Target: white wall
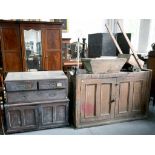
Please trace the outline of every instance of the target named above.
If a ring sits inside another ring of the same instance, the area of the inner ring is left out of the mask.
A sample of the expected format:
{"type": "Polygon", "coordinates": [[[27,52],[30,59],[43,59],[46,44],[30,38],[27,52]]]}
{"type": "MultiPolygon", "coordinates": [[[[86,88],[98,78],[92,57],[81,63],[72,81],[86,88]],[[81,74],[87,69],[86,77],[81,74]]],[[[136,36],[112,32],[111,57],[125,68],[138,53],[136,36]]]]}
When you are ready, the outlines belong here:
{"type": "MultiPolygon", "coordinates": [[[[86,42],[88,43],[88,34],[97,33],[102,33],[107,32],[107,31],[105,27],[105,23],[109,24],[110,27],[113,32],[120,32],[120,31],[116,23],[116,20],[112,19],[98,19],[100,18],[93,19],[89,18],[85,19],[81,18],[82,19],[73,18],[72,19],[68,19],[68,33],[63,33],[62,36],[64,38],[71,38],[71,42],[77,41],[78,39],[79,38],[80,38],[80,42],[82,42],[82,38],[86,38],[86,42]]],[[[155,37],[154,32],[155,34],[154,26],[155,28],[155,20],[151,20],[151,30],[150,27],[150,20],[140,19],[121,19],[120,22],[122,23],[124,31],[127,33],[131,33],[131,43],[135,51],[136,51],[139,53],[143,53],[148,52],[148,45],[151,49],[150,42],[154,42],[155,37]],[[150,30],[152,32],[149,34],[150,30]],[[146,32],[147,34],[144,33],[146,32]]]]}
{"type": "Polygon", "coordinates": [[[74,18],[76,19],[71,18],[73,19],[68,19],[68,33],[63,33],[62,36],[64,38],[71,38],[71,42],[77,41],[78,37],[82,43],[82,38],[86,38],[86,42],[88,42],[88,34],[95,33],[103,33],[105,30],[106,32],[105,27],[105,21],[107,20],[103,19],[90,19],[92,18],[88,19],[80,19],[74,18]]]}

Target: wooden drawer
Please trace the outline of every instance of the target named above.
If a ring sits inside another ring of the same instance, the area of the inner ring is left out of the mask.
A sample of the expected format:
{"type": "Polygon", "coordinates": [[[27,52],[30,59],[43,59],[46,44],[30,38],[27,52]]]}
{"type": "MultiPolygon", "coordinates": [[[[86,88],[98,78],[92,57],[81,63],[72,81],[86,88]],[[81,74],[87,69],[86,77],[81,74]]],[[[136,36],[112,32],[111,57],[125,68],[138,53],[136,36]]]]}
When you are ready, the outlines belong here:
{"type": "Polygon", "coordinates": [[[33,103],[21,104],[23,103],[17,104],[10,104],[12,105],[6,104],[5,107],[6,127],[6,132],[8,133],[19,132],[35,130],[50,128],[59,127],[68,125],[68,105],[69,100],[68,99],[65,99],[61,100],[57,100],[50,102],[39,102],[35,104],[33,103]]]}
{"type": "Polygon", "coordinates": [[[12,103],[29,102],[42,101],[46,101],[46,100],[48,101],[58,99],[65,99],[67,96],[67,90],[65,89],[57,89],[55,90],[45,90],[35,91],[31,91],[15,92],[7,92],[7,102],[8,104],[12,103]]]}
{"type": "Polygon", "coordinates": [[[39,89],[41,90],[50,89],[58,89],[61,88],[59,89],[63,88],[67,89],[68,85],[68,80],[40,80],[42,81],[38,81],[39,85],[39,89]]]}
{"type": "Polygon", "coordinates": [[[5,82],[6,84],[6,91],[18,91],[33,90],[37,90],[37,81],[15,81],[11,82],[5,82]]]}

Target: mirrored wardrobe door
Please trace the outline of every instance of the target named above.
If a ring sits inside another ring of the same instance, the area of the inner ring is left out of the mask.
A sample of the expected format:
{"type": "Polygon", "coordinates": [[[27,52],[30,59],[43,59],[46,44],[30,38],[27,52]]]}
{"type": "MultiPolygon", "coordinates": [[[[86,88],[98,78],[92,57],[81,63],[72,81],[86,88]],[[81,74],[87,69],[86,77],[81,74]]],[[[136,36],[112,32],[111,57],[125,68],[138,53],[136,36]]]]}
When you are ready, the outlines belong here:
{"type": "Polygon", "coordinates": [[[24,52],[26,64],[27,71],[38,71],[42,70],[42,54],[41,37],[41,30],[29,29],[31,30],[25,30],[23,31],[24,35],[24,46],[25,46],[24,50],[25,50],[24,52]]]}

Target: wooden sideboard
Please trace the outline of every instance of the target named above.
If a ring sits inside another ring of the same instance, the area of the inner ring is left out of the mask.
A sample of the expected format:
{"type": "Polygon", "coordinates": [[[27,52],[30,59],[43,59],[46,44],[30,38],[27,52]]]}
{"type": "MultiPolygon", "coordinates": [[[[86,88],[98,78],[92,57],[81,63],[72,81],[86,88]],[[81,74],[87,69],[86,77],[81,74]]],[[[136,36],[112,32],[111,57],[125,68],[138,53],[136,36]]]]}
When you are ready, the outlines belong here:
{"type": "Polygon", "coordinates": [[[63,71],[39,71],[37,72],[9,72],[6,77],[5,81],[6,87],[6,103],[4,104],[6,124],[5,128],[7,133],[20,132],[27,131],[44,129],[49,128],[60,127],[68,125],[68,112],[69,106],[68,91],[68,79],[66,75],[65,75],[63,71]]]}
{"type": "Polygon", "coordinates": [[[73,91],[70,95],[71,103],[70,108],[75,110],[70,111],[71,118],[74,120],[70,120],[77,128],[84,127],[92,126],[117,122],[138,119],[143,118],[147,116],[149,99],[150,95],[151,73],[150,69],[145,71],[137,72],[125,72],[106,74],[79,74],[71,78],[72,81],[70,86],[73,91]]]}
{"type": "Polygon", "coordinates": [[[41,33],[41,42],[40,49],[42,49],[42,55],[40,63],[41,63],[41,70],[62,70],[62,60],[61,51],[62,47],[61,30],[62,24],[61,22],[57,22],[25,21],[10,21],[0,20],[0,30],[1,50],[0,48],[2,54],[3,68],[4,72],[11,72],[26,71],[28,70],[28,66],[26,63],[26,54],[25,50],[26,50],[25,46],[24,33],[25,30],[33,30],[40,31],[41,33]]]}

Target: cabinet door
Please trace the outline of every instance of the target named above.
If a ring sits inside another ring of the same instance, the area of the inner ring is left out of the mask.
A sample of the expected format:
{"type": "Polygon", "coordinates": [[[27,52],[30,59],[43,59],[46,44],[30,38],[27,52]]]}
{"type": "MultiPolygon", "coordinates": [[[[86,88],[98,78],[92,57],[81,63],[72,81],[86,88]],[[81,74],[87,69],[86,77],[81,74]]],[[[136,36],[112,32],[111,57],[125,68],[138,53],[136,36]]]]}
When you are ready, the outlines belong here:
{"type": "Polygon", "coordinates": [[[21,53],[20,36],[19,26],[18,24],[14,24],[8,23],[10,24],[3,24],[0,26],[1,30],[1,37],[2,35],[1,43],[2,47],[1,45],[2,50],[3,62],[4,71],[6,72],[17,71],[22,71],[22,64],[21,53]]]}
{"type": "Polygon", "coordinates": [[[59,28],[53,28],[49,26],[48,28],[48,26],[45,28],[43,28],[43,34],[42,32],[43,40],[42,38],[43,42],[43,51],[45,52],[44,55],[44,61],[43,59],[44,69],[47,70],[61,70],[62,68],[62,64],[61,59],[62,61],[61,50],[61,29],[59,28]]]}
{"type": "Polygon", "coordinates": [[[7,127],[7,132],[15,132],[27,130],[32,129],[37,129],[38,127],[38,113],[37,106],[21,106],[15,107],[17,106],[13,107],[15,106],[11,107],[7,107],[5,108],[5,112],[7,127]]]}
{"type": "Polygon", "coordinates": [[[120,118],[124,118],[129,116],[131,111],[132,100],[133,90],[132,92],[133,86],[133,79],[132,77],[128,77],[124,76],[126,77],[118,77],[117,81],[116,90],[116,99],[115,114],[115,118],[119,117],[120,118]]]}
{"type": "Polygon", "coordinates": [[[84,122],[92,122],[97,120],[101,121],[105,119],[108,119],[113,118],[114,114],[115,96],[115,90],[116,78],[111,78],[107,79],[92,79],[82,80],[81,83],[81,89],[80,96],[81,94],[80,109],[81,123],[84,122]]]}
{"type": "Polygon", "coordinates": [[[132,117],[144,116],[146,112],[148,107],[149,91],[149,73],[145,72],[140,72],[133,74],[132,77],[118,77],[117,82],[117,93],[116,98],[117,96],[115,111],[115,117],[124,118],[128,118],[130,119],[132,117]]]}
{"type": "Polygon", "coordinates": [[[41,113],[40,118],[41,116],[40,121],[40,128],[45,128],[57,126],[67,125],[68,123],[68,102],[66,103],[59,103],[53,104],[55,103],[42,105],[40,107],[40,115],[41,113]]]}
{"type": "Polygon", "coordinates": [[[148,95],[149,89],[149,80],[146,76],[148,75],[146,74],[147,75],[143,75],[139,76],[141,75],[135,77],[132,82],[133,82],[133,91],[132,98],[131,113],[133,116],[138,115],[144,115],[146,112],[148,107],[148,103],[149,93],[148,95]]]}

